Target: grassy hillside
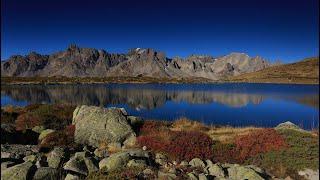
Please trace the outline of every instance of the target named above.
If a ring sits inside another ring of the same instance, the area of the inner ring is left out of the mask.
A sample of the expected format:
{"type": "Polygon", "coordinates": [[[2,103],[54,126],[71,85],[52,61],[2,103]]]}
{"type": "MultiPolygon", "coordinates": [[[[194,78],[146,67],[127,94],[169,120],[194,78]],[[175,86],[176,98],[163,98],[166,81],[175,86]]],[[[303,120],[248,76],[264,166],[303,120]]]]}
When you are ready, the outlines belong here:
{"type": "Polygon", "coordinates": [[[290,64],[286,64],[275,66],[270,67],[256,72],[248,73],[233,77],[229,77],[226,81],[237,82],[253,82],[260,83],[258,82],[265,83],[286,83],[309,84],[319,84],[319,58],[309,58],[302,61],[290,64]]]}

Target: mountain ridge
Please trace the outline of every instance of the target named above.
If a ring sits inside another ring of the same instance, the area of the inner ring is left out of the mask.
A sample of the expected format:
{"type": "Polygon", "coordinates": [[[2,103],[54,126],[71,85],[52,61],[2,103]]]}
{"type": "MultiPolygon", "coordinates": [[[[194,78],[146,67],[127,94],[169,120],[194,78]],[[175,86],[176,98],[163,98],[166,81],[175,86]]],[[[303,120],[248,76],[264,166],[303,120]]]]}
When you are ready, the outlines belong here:
{"type": "Polygon", "coordinates": [[[109,53],[104,50],[100,50],[92,48],[82,48],[72,43],[66,50],[53,53],[49,55],[42,55],[35,52],[32,52],[25,56],[15,55],[4,61],[1,61],[1,77],[49,77],[54,76],[77,77],[139,77],[174,78],[204,78],[212,80],[218,80],[224,77],[237,75],[255,71],[271,66],[268,61],[260,57],[250,57],[243,53],[234,53],[219,57],[215,57],[208,55],[191,55],[185,58],[181,58],[177,57],[171,58],[166,57],[165,53],[149,48],[135,48],[131,49],[126,53],[109,53]]]}

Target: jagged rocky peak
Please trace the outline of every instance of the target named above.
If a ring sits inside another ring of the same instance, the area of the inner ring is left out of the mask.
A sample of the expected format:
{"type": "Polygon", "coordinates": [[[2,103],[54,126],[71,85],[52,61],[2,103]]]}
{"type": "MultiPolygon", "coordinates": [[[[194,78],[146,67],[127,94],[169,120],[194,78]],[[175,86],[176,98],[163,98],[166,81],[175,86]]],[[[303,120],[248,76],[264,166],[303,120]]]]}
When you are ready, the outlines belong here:
{"type": "Polygon", "coordinates": [[[129,50],[128,55],[134,58],[142,59],[146,59],[151,60],[155,58],[162,60],[166,60],[166,56],[164,52],[157,51],[151,48],[134,48],[129,50]]]}

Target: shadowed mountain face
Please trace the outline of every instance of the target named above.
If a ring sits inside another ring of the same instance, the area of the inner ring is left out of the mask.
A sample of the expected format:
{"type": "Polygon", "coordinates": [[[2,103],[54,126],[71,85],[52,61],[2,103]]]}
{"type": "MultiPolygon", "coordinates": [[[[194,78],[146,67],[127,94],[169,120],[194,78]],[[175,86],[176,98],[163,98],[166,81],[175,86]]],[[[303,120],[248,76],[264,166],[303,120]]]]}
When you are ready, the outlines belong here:
{"type": "Polygon", "coordinates": [[[218,58],[214,58],[210,56],[199,56],[193,55],[183,59],[177,57],[172,59],[167,58],[164,53],[156,51],[152,49],[144,49],[138,48],[129,50],[128,54],[112,54],[102,50],[98,50],[90,48],[81,48],[75,45],[70,45],[67,50],[48,55],[41,55],[33,52],[26,56],[12,56],[7,60],[1,62],[1,76],[8,76],[29,77],[40,76],[44,77],[51,76],[82,77],[129,77],[144,76],[160,78],[165,77],[179,78],[188,77],[186,78],[198,77],[207,78],[213,80],[217,80],[223,77],[237,75],[244,73],[252,72],[263,69],[270,66],[267,61],[259,57],[251,58],[247,55],[242,53],[234,53],[218,58]]]}

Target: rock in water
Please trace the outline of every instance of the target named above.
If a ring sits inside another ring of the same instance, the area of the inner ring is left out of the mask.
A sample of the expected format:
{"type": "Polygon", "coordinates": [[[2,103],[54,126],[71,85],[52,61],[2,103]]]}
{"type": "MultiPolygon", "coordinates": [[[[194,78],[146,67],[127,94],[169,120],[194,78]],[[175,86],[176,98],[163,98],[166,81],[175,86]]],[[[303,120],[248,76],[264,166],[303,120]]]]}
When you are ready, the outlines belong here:
{"type": "Polygon", "coordinates": [[[78,143],[98,147],[101,142],[112,143],[110,142],[120,143],[122,144],[128,139],[136,136],[134,132],[128,122],[127,117],[123,111],[123,110],[116,108],[106,108],[91,106],[87,106],[83,105],[76,108],[73,114],[73,122],[72,122],[75,126],[75,141],[78,143]]]}

